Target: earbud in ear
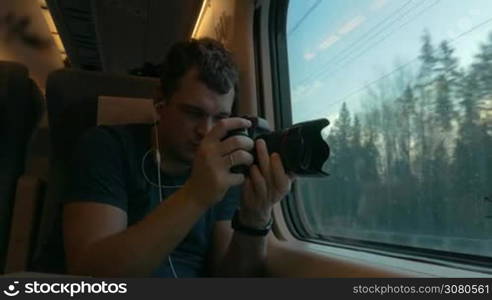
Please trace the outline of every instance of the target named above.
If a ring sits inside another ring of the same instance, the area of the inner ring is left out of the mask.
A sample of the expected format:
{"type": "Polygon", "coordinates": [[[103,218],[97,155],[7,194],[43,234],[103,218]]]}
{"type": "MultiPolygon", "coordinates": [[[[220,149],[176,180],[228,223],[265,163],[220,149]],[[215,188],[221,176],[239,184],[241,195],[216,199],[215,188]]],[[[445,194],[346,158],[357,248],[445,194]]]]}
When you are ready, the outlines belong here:
{"type": "Polygon", "coordinates": [[[156,150],[155,149],[156,153],[155,155],[156,161],[160,169],[161,161],[160,151],[157,149],[156,150]]]}
{"type": "MultiPolygon", "coordinates": [[[[155,122],[154,125],[157,125],[159,122],[160,116],[160,112],[154,111],[154,118],[155,122]]],[[[156,110],[158,110],[163,104],[162,100],[161,102],[158,102],[154,104],[155,111],[156,110]]]]}

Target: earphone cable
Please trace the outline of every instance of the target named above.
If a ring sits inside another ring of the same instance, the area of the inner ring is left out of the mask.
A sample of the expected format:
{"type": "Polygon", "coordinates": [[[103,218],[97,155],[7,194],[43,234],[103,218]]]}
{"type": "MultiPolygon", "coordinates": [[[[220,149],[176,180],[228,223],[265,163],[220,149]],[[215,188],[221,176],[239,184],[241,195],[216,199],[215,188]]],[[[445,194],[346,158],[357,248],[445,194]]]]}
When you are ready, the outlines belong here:
{"type": "MultiPolygon", "coordinates": [[[[162,192],[162,188],[173,188],[182,187],[182,185],[166,186],[162,185],[161,178],[161,159],[159,149],[159,145],[158,134],[156,124],[154,124],[156,144],[156,149],[157,175],[158,183],[156,184],[151,181],[147,176],[145,172],[145,159],[152,150],[152,148],[147,151],[142,158],[141,167],[142,173],[146,181],[150,184],[158,188],[159,196],[159,203],[161,203],[163,198],[162,192]]],[[[174,278],[178,278],[177,272],[175,270],[174,265],[172,261],[171,254],[169,254],[168,257],[169,264],[174,278]]]]}

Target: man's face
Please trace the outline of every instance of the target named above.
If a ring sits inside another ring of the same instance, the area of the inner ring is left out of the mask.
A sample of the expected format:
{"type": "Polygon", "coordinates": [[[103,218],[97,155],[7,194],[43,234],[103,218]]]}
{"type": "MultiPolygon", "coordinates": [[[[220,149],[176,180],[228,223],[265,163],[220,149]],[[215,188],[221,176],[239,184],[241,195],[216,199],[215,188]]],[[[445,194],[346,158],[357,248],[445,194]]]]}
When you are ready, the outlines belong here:
{"type": "Polygon", "coordinates": [[[166,99],[164,103],[156,109],[160,117],[159,128],[159,140],[161,151],[163,151],[163,162],[171,160],[175,162],[191,165],[195,153],[204,137],[220,119],[226,118],[230,116],[234,98],[234,91],[233,87],[227,94],[222,95],[210,89],[202,82],[198,78],[198,72],[194,69],[190,69],[180,80],[179,86],[170,99],[166,99]]]}

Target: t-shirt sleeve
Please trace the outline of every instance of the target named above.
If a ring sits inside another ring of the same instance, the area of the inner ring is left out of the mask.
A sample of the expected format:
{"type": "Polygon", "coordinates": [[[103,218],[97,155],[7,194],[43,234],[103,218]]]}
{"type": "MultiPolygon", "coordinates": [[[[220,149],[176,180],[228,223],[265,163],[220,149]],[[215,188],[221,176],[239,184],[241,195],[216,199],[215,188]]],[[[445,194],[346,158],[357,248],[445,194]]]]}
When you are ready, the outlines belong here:
{"type": "Polygon", "coordinates": [[[124,155],[122,146],[120,141],[106,129],[100,127],[96,127],[87,131],[81,138],[75,151],[72,163],[71,182],[68,196],[66,202],[88,201],[109,204],[120,208],[127,211],[128,204],[125,175],[124,172],[124,155]]]}
{"type": "Polygon", "coordinates": [[[214,209],[215,213],[215,220],[218,221],[227,220],[231,220],[233,216],[235,211],[239,206],[240,199],[241,195],[241,186],[235,186],[230,188],[224,197],[224,199],[215,205],[214,209]]]}

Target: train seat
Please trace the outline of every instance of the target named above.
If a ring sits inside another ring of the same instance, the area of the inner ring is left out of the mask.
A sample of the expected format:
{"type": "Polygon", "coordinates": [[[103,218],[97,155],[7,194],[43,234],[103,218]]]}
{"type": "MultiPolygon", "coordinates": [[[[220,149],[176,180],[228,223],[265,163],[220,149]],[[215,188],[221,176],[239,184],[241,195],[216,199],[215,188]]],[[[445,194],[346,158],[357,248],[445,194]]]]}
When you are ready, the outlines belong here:
{"type": "Polygon", "coordinates": [[[29,76],[28,69],[20,63],[12,62],[0,61],[0,138],[2,141],[0,149],[0,259],[0,273],[4,270],[12,221],[12,213],[14,208],[15,200],[20,191],[16,191],[18,178],[24,173],[25,167],[26,150],[33,132],[41,117],[43,110],[44,101],[41,91],[29,76]]]}
{"type": "Polygon", "coordinates": [[[69,172],[68,166],[75,143],[82,133],[89,128],[100,124],[149,123],[153,121],[153,114],[152,99],[159,83],[158,79],[142,77],[65,69],[53,72],[48,78],[46,91],[47,111],[49,123],[52,152],[50,160],[50,172],[46,198],[41,209],[39,227],[30,266],[30,270],[46,272],[64,273],[64,263],[63,242],[61,230],[61,203],[65,196],[69,172]]]}

